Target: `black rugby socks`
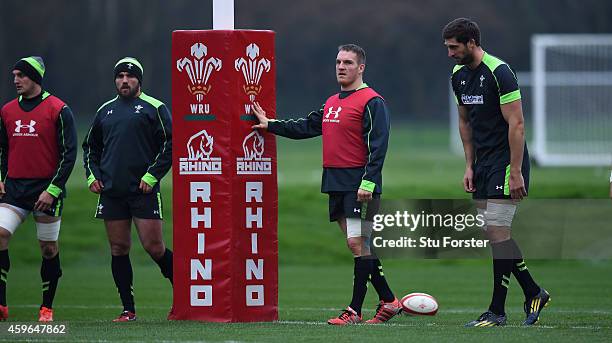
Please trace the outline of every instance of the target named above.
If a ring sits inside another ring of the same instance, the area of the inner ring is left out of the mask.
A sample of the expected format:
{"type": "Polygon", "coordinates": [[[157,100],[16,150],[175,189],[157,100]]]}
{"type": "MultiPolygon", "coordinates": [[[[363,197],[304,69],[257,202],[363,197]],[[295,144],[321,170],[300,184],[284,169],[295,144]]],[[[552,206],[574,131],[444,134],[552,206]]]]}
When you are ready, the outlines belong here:
{"type": "Polygon", "coordinates": [[[129,255],[129,254],[121,256],[112,256],[112,263],[111,267],[114,280],[120,296],[123,305],[124,311],[128,311],[135,313],[134,297],[133,292],[133,273],[129,255]]]}

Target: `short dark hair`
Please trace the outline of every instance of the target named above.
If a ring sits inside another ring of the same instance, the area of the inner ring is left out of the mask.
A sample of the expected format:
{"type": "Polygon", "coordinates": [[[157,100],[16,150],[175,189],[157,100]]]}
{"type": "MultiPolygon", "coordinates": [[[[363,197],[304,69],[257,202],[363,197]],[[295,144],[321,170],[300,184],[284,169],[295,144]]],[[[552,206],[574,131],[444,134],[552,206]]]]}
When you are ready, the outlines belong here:
{"type": "Polygon", "coordinates": [[[344,44],[339,46],[338,47],[338,51],[347,51],[355,53],[357,56],[357,60],[358,64],[365,64],[366,62],[366,54],[364,50],[364,49],[357,45],[353,44],[344,44]]]}
{"type": "Polygon", "coordinates": [[[480,30],[476,22],[466,18],[457,18],[450,22],[444,27],[443,32],[443,39],[450,39],[455,38],[459,43],[467,44],[472,38],[477,46],[480,46],[480,30]]]}

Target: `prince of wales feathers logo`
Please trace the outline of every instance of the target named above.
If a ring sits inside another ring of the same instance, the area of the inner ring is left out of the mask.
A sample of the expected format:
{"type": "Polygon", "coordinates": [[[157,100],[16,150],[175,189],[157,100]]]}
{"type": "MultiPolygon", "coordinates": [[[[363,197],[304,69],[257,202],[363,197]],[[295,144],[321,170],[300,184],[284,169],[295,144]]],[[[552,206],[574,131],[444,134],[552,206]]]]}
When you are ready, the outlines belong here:
{"type": "Polygon", "coordinates": [[[259,84],[262,76],[264,72],[269,72],[271,68],[271,61],[263,57],[258,59],[260,52],[259,46],[254,43],[250,43],[246,48],[246,59],[242,57],[235,60],[235,71],[241,71],[244,77],[245,83],[243,87],[244,91],[248,95],[251,102],[255,101],[255,96],[258,95],[262,88],[259,84]]]}
{"type": "Polygon", "coordinates": [[[202,102],[205,95],[207,95],[211,88],[208,82],[213,71],[219,71],[222,66],[222,62],[220,59],[213,57],[206,58],[208,53],[208,48],[202,43],[196,43],[191,46],[191,58],[184,57],[176,61],[176,66],[179,72],[186,71],[190,81],[190,85],[187,86],[191,94],[193,94],[198,102],[202,102]]]}

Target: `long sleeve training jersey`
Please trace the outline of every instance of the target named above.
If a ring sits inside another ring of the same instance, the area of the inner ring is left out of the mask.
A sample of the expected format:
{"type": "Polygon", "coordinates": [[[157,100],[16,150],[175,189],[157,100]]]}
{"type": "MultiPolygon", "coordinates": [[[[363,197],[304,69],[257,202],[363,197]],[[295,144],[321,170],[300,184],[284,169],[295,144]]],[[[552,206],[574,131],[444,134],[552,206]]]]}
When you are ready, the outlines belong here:
{"type": "Polygon", "coordinates": [[[164,103],[141,92],[139,97],[126,99],[118,96],[102,105],[98,110],[88,133],[83,143],[83,157],[88,186],[96,180],[102,181],[104,187],[103,192],[110,196],[126,196],[140,193],[139,186],[141,180],[153,187],[156,192],[159,188],[159,182],[171,167],[172,159],[172,128],[170,112],[164,103]]]}

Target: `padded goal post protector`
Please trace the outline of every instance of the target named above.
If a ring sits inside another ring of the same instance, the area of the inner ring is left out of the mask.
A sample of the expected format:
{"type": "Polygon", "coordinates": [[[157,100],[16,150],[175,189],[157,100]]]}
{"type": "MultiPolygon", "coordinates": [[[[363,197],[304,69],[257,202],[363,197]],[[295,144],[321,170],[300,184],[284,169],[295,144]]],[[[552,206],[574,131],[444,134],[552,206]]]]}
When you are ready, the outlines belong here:
{"type": "Polygon", "coordinates": [[[271,118],[275,118],[275,78],[274,31],[222,30],[205,30],[201,31],[173,31],[172,39],[173,190],[174,278],[173,307],[168,319],[225,322],[273,321],[278,319],[278,242],[277,237],[278,203],[276,164],[276,144],[274,135],[250,129],[257,122],[252,110],[252,102],[258,102],[271,118]]]}

